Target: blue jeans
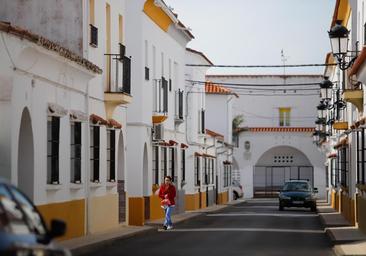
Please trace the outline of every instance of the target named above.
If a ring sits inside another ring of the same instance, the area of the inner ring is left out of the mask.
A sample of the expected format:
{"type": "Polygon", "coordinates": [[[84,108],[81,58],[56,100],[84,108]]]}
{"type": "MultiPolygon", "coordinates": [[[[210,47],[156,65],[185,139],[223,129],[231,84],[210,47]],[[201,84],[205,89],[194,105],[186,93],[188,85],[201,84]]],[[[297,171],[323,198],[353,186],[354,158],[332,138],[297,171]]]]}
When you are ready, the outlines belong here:
{"type": "Polygon", "coordinates": [[[164,226],[172,226],[171,213],[173,209],[174,206],[166,206],[168,207],[164,208],[165,216],[164,226]]]}

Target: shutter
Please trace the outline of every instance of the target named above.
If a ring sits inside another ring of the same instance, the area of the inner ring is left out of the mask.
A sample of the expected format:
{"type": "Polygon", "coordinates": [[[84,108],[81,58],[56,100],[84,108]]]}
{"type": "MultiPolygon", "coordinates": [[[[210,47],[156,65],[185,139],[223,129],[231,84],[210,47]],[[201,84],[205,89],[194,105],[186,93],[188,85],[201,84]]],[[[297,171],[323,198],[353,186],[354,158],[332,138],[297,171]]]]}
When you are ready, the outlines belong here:
{"type": "Polygon", "coordinates": [[[201,131],[203,135],[205,132],[205,110],[202,110],[201,118],[202,118],[201,123],[202,127],[201,125],[201,131]]]}
{"type": "Polygon", "coordinates": [[[99,166],[100,148],[99,150],[100,144],[100,130],[99,126],[94,126],[93,129],[93,136],[94,144],[93,153],[94,157],[93,162],[93,167],[94,171],[93,176],[93,180],[94,182],[99,181],[99,166]]]}
{"type": "Polygon", "coordinates": [[[123,92],[128,93],[126,94],[131,94],[131,59],[125,56],[123,56],[123,92]]]}
{"type": "Polygon", "coordinates": [[[163,77],[162,76],[162,80],[163,96],[163,112],[167,113],[168,111],[168,81],[163,77]]]}
{"type": "Polygon", "coordinates": [[[179,101],[179,119],[183,120],[183,94],[184,92],[179,90],[179,95],[178,93],[179,101]]]}

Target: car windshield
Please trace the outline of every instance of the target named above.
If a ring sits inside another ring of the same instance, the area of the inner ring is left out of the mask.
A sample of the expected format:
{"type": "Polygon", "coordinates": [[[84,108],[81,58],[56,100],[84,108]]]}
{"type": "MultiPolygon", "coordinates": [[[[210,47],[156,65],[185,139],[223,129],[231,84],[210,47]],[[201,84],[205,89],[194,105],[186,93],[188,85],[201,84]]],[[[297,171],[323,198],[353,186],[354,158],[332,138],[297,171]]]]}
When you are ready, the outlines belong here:
{"type": "Polygon", "coordinates": [[[309,191],[310,189],[308,183],[304,182],[289,182],[285,184],[283,190],[286,191],[309,191]]]}

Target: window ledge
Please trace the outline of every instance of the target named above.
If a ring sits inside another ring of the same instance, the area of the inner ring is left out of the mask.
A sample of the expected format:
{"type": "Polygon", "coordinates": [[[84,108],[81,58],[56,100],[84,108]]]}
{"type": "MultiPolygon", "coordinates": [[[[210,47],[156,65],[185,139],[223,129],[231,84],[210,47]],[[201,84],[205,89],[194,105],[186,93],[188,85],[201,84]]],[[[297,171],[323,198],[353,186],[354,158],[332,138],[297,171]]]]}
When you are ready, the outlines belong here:
{"type": "Polygon", "coordinates": [[[96,188],[104,186],[103,185],[103,184],[99,182],[99,183],[94,182],[90,182],[90,183],[89,187],[96,188]]]}
{"type": "Polygon", "coordinates": [[[51,191],[55,191],[60,190],[64,187],[63,186],[62,184],[54,184],[56,185],[51,184],[47,184],[46,186],[46,190],[51,191]]]}
{"type": "Polygon", "coordinates": [[[79,190],[83,188],[84,186],[84,184],[82,183],[70,183],[70,189],[73,190],[79,190]]]}
{"type": "Polygon", "coordinates": [[[106,185],[106,186],[110,188],[115,187],[117,186],[117,182],[114,182],[108,181],[106,185]]]}

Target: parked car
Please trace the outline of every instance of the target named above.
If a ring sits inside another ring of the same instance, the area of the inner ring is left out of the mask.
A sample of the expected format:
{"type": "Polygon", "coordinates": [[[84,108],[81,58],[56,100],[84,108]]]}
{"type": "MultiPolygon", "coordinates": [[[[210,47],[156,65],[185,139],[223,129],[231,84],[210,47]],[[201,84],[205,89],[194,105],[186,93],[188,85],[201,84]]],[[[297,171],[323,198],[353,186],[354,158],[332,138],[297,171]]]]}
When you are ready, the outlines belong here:
{"type": "Polygon", "coordinates": [[[241,185],[239,181],[235,180],[233,180],[232,183],[233,199],[236,200],[239,198],[242,198],[244,194],[243,195],[243,190],[241,185]]]}
{"type": "Polygon", "coordinates": [[[57,247],[52,241],[53,238],[61,236],[65,234],[66,228],[65,222],[58,220],[52,220],[50,229],[47,228],[41,215],[31,201],[19,190],[8,182],[0,178],[0,255],[38,255],[61,256],[72,255],[68,250],[57,247]]]}
{"type": "Polygon", "coordinates": [[[317,188],[312,188],[310,182],[306,180],[292,180],[286,182],[283,187],[279,194],[279,209],[280,211],[284,210],[284,207],[305,207],[310,209],[315,212],[316,210],[316,199],[314,194],[318,192],[317,188]]]}

